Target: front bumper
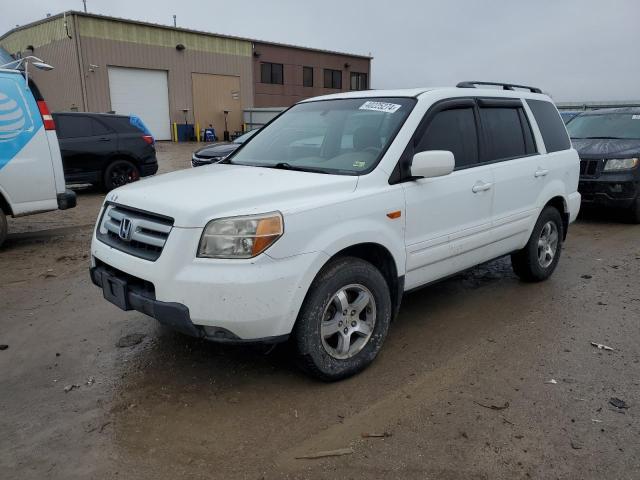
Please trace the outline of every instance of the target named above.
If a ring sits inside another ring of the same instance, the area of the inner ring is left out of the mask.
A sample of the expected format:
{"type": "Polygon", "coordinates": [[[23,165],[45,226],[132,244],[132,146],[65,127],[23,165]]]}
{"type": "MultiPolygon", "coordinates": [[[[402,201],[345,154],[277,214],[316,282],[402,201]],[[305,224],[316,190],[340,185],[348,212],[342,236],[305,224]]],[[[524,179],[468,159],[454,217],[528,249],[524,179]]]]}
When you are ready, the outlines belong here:
{"type": "MultiPolygon", "coordinates": [[[[307,291],[316,274],[329,257],[323,253],[308,253],[275,260],[266,254],[247,260],[228,260],[195,258],[202,229],[173,227],[160,256],[152,262],[115,249],[99,241],[94,235],[92,243],[92,267],[102,267],[133,284],[133,289],[127,298],[131,308],[142,312],[172,327],[169,317],[174,317],[180,331],[193,331],[189,323],[198,331],[198,335],[214,339],[241,341],[263,341],[275,338],[285,338],[291,331],[307,291]],[[146,298],[141,301],[139,284],[146,285],[142,296],[146,298]]],[[[98,286],[99,282],[92,272],[92,279],[98,286]]]]}
{"type": "Polygon", "coordinates": [[[640,180],[634,178],[633,174],[613,174],[595,179],[581,178],[579,182],[578,190],[581,194],[583,204],[600,205],[607,207],[624,208],[630,208],[634,203],[640,194],[640,180]]]}
{"type": "Polygon", "coordinates": [[[156,162],[150,163],[142,164],[140,168],[140,176],[143,177],[150,176],[156,174],[158,170],[158,165],[157,160],[156,162]]]}

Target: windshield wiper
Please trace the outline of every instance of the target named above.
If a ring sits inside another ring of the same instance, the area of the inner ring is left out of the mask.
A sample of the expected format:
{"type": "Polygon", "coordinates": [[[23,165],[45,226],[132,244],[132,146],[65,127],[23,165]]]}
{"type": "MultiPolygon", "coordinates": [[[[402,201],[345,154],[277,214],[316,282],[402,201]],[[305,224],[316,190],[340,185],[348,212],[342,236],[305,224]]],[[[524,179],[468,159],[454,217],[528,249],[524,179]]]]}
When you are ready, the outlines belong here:
{"type": "Polygon", "coordinates": [[[316,168],[310,167],[295,166],[285,162],[280,162],[273,165],[255,165],[258,166],[262,166],[268,168],[281,169],[285,170],[298,171],[306,172],[321,173],[326,173],[324,170],[316,168]]]}
{"type": "Polygon", "coordinates": [[[576,139],[617,139],[622,140],[627,138],[622,137],[604,136],[590,136],[588,137],[573,137],[576,139]]]}

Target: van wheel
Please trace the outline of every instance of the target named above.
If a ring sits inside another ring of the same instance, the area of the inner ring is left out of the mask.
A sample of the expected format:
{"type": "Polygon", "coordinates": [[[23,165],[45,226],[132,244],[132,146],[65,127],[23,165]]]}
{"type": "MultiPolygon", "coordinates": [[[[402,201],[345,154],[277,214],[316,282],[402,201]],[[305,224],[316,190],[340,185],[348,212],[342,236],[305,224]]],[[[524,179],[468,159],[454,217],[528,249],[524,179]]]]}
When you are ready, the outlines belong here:
{"type": "Polygon", "coordinates": [[[127,160],[117,160],[108,165],[105,171],[103,184],[106,191],[109,191],[140,179],[140,173],[138,168],[131,162],[127,160]]]}
{"type": "Polygon", "coordinates": [[[526,246],[521,250],[511,255],[512,266],[515,273],[522,281],[535,282],[546,280],[554,271],[558,263],[561,254],[563,235],[563,225],[561,216],[556,208],[548,206],[541,213],[526,246]]]}
{"type": "Polygon", "coordinates": [[[3,246],[2,245],[6,239],[8,234],[8,228],[6,216],[3,210],[0,207],[0,246],[3,246]]]}
{"type": "Polygon", "coordinates": [[[335,381],[351,376],[365,369],[376,357],[383,344],[387,334],[392,314],[391,299],[388,284],[378,269],[368,262],[354,257],[344,257],[331,262],[321,271],[312,284],[300,312],[293,334],[293,343],[299,358],[300,367],[311,375],[326,381],[335,381]]]}

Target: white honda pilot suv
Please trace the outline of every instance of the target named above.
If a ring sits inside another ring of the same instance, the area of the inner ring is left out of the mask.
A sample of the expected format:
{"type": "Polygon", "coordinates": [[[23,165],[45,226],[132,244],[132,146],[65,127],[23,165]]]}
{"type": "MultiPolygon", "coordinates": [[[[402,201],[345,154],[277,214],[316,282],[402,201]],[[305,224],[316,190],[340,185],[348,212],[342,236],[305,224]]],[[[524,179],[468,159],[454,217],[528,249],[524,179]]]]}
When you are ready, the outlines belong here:
{"type": "Polygon", "coordinates": [[[556,269],[569,224],[576,218],[580,206],[578,158],[554,103],[537,88],[466,81],[456,87],[342,93],[302,101],[280,115],[220,164],[166,174],[113,190],[105,200],[93,236],[91,277],[106,299],[124,310],[138,310],[185,334],[222,342],[278,342],[290,339],[303,369],[326,381],[354,375],[376,359],[404,293],[481,263],[510,254],[515,273],[524,281],[542,281],[556,269]]]}

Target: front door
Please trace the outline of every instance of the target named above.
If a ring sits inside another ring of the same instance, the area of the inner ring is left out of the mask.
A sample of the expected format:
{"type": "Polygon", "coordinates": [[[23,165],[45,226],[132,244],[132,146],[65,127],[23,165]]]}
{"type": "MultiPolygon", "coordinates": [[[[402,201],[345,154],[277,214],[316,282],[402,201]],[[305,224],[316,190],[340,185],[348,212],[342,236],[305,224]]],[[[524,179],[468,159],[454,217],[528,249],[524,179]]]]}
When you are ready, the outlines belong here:
{"type": "Polygon", "coordinates": [[[414,140],[414,153],[430,150],[447,150],[453,152],[456,163],[455,171],[447,176],[428,179],[420,179],[404,183],[406,203],[406,232],[405,237],[407,258],[405,286],[410,289],[443,277],[487,260],[492,226],[492,210],[494,177],[492,165],[480,165],[479,139],[477,114],[473,100],[462,99],[444,102],[429,111],[414,140]]]}

